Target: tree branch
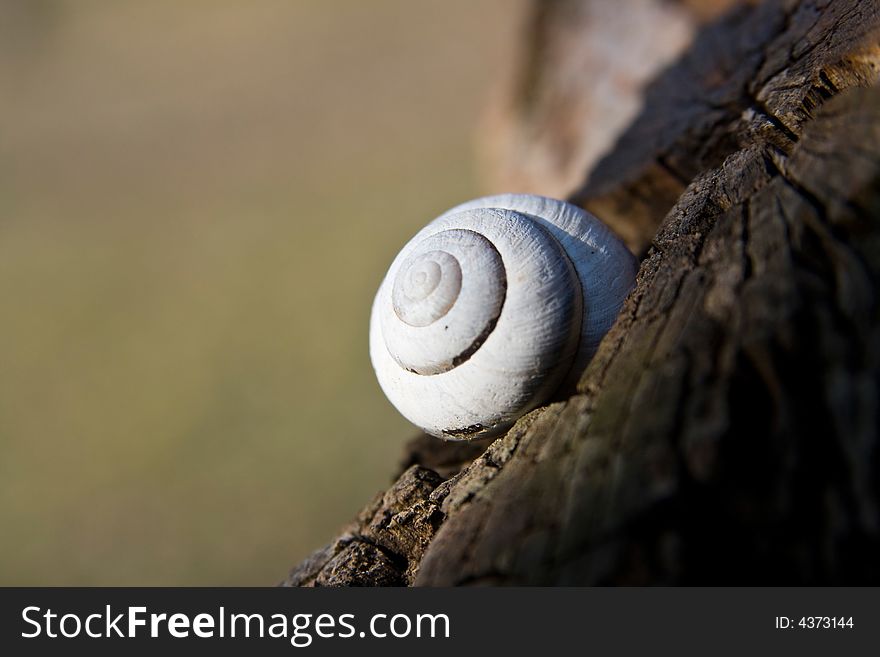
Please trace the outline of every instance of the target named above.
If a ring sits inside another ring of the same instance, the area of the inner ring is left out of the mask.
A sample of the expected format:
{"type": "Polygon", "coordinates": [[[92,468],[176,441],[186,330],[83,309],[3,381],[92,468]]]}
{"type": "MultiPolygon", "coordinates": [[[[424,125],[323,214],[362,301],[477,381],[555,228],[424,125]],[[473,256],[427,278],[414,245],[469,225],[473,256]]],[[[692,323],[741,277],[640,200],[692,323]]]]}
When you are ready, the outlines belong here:
{"type": "Polygon", "coordinates": [[[880,314],[877,297],[880,259],[880,90],[873,87],[880,62],[880,18],[876,1],[776,2],[745,6],[700,31],[687,53],[646,87],[643,111],[572,199],[614,224],[639,227],[648,246],[635,289],[572,397],[531,413],[469,465],[439,474],[426,462],[412,466],[335,541],[292,572],[287,584],[676,584],[877,583],[880,578],[880,451],[878,447],[878,382],[880,370],[880,314]]]}

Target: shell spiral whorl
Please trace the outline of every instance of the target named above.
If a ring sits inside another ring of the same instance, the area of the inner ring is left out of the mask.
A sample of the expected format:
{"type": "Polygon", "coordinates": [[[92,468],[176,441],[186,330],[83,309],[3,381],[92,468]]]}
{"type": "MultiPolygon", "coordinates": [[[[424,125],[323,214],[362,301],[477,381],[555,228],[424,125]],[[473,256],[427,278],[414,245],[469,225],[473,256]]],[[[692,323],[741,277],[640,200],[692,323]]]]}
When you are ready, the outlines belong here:
{"type": "Polygon", "coordinates": [[[506,195],[478,199],[451,209],[424,228],[403,249],[392,264],[374,300],[370,328],[370,355],[383,392],[404,416],[430,434],[449,439],[471,439],[501,434],[518,418],[547,400],[560,386],[573,384],[612,324],[635,278],[636,259],[605,225],[581,209],[561,201],[530,195],[506,195]]]}

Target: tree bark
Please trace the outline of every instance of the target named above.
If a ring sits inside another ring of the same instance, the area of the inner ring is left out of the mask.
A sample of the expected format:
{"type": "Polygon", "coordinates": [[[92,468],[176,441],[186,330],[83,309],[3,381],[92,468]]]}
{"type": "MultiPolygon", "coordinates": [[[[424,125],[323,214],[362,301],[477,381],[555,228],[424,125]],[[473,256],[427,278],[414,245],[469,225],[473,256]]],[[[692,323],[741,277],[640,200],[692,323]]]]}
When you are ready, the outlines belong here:
{"type": "MultiPolygon", "coordinates": [[[[644,255],[637,284],[572,396],[530,413],[487,447],[415,440],[402,475],[336,539],[290,572],[288,585],[640,584],[880,584],[880,450],[878,444],[880,356],[880,88],[874,87],[880,68],[880,1],[769,1],[744,5],[700,28],[680,58],[646,84],[641,112],[570,198],[621,231],[644,255]]],[[[554,60],[535,61],[525,54],[533,81],[553,80],[554,60]]]]}

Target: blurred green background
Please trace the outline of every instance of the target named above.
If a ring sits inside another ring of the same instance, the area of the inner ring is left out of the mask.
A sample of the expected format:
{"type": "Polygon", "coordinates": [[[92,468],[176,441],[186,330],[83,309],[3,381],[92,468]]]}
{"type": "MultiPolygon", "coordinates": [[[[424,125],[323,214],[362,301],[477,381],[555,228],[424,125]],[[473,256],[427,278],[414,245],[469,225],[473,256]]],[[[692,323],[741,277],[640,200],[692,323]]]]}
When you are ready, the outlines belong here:
{"type": "Polygon", "coordinates": [[[0,0],[0,546],[0,585],[211,585],[274,584],[296,562],[327,539],[389,481],[403,442],[415,432],[386,402],[374,379],[367,352],[368,313],[373,293],[393,255],[418,228],[447,207],[487,191],[475,183],[472,146],[482,106],[513,46],[517,3],[494,0],[411,1],[69,0],[0,0]]]}

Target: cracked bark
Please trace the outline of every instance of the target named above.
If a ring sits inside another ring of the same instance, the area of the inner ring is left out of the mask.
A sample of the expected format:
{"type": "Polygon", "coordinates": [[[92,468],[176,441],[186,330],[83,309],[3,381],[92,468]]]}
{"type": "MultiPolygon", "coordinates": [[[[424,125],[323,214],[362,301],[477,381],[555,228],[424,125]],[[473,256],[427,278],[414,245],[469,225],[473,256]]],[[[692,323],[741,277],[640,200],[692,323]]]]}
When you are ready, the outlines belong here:
{"type": "MultiPolygon", "coordinates": [[[[646,84],[642,111],[570,198],[620,228],[645,253],[637,284],[573,396],[532,412],[471,462],[484,446],[414,442],[402,476],[334,541],[291,572],[286,585],[637,584],[880,584],[880,450],[878,446],[878,373],[880,369],[880,88],[874,87],[880,64],[880,3],[874,1],[768,2],[741,7],[700,29],[680,59],[646,84]]],[[[540,80],[554,61],[545,59],[529,76],[540,80]]]]}

